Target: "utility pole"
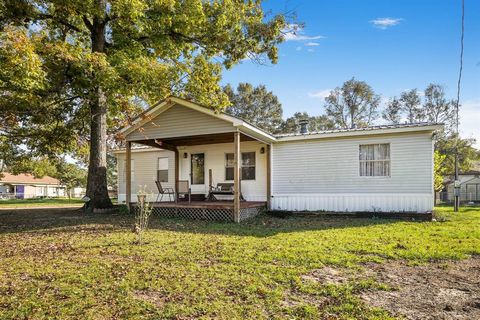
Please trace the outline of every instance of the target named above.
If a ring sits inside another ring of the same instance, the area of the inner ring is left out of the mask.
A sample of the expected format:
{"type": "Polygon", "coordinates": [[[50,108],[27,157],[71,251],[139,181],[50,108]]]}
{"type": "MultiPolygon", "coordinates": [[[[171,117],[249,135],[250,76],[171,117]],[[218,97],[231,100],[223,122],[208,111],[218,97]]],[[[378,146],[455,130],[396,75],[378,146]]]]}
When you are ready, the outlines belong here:
{"type": "Polygon", "coordinates": [[[459,105],[460,95],[461,81],[463,65],[464,37],[464,0],[462,0],[462,6],[461,27],[460,56],[460,60],[459,75],[457,85],[456,115],[456,123],[455,152],[455,170],[454,193],[454,212],[458,212],[460,204],[460,196],[461,194],[459,177],[458,158],[458,151],[459,129],[459,105]]]}

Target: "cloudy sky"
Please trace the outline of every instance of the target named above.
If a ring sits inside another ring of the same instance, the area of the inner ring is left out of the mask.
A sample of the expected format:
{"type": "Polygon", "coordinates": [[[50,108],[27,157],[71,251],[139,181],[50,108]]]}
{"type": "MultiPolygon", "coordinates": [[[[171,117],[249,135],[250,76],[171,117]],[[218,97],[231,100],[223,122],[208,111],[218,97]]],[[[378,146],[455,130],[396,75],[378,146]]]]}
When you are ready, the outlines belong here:
{"type": "MultiPolygon", "coordinates": [[[[280,59],[277,65],[259,65],[248,60],[224,73],[223,83],[249,82],[255,84],[264,84],[279,97],[284,109],[284,116],[289,116],[297,111],[306,111],[314,115],[322,114],[325,95],[332,89],[353,77],[368,82],[377,93],[386,98],[396,95],[407,89],[417,88],[420,92],[431,82],[444,85],[449,98],[456,98],[456,83],[458,78],[461,0],[338,0],[334,1],[294,0],[271,0],[264,3],[265,9],[275,13],[296,13],[296,22],[303,23],[305,27],[290,35],[280,47],[280,59]]],[[[480,0],[466,0],[464,68],[461,97],[461,129],[463,137],[475,137],[480,148],[480,0]]]]}

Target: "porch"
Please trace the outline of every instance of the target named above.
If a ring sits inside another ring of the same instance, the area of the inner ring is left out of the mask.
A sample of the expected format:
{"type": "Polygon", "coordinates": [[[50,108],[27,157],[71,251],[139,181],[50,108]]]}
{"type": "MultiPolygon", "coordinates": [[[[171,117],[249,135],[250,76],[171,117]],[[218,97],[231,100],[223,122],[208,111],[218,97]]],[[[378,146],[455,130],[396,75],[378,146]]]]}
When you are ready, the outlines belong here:
{"type": "Polygon", "coordinates": [[[132,126],[122,132],[126,141],[126,149],[124,153],[124,179],[120,178],[120,190],[124,182],[125,202],[134,209],[139,187],[144,187],[150,195],[161,195],[161,188],[170,188],[179,197],[179,183],[188,183],[191,193],[200,197],[192,197],[192,202],[175,203],[169,199],[166,203],[161,197],[147,200],[154,203],[154,213],[164,216],[239,222],[257,214],[269,207],[271,195],[271,145],[273,137],[244,122],[221,113],[216,113],[210,109],[175,98],[171,98],[164,101],[132,126]],[[220,195],[215,202],[195,201],[210,196],[222,184],[231,185],[229,201],[220,195]],[[131,147],[135,144],[151,147],[142,153],[131,147]],[[155,187],[157,180],[161,185],[155,187]]]}
{"type": "MultiPolygon", "coordinates": [[[[153,214],[157,216],[172,218],[182,218],[198,220],[219,221],[232,222],[237,221],[234,210],[235,206],[233,201],[216,201],[212,202],[208,201],[193,201],[189,203],[188,201],[181,201],[176,203],[172,202],[157,202],[153,203],[153,214]]],[[[241,201],[239,211],[238,222],[249,219],[263,212],[266,208],[266,202],[258,201],[241,201]]],[[[137,203],[131,203],[132,210],[137,210],[137,203]]]]}

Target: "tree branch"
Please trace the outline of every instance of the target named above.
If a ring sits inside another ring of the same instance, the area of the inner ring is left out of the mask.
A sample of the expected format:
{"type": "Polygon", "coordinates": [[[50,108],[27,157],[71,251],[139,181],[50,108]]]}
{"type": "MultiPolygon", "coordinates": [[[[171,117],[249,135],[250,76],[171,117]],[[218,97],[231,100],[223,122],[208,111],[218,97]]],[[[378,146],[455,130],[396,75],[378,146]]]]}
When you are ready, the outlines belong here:
{"type": "Polygon", "coordinates": [[[84,31],[78,27],[59,17],[56,17],[52,15],[48,14],[41,14],[43,13],[39,14],[38,13],[38,17],[43,20],[49,19],[61,24],[77,32],[83,33],[82,32],[84,31]]]}

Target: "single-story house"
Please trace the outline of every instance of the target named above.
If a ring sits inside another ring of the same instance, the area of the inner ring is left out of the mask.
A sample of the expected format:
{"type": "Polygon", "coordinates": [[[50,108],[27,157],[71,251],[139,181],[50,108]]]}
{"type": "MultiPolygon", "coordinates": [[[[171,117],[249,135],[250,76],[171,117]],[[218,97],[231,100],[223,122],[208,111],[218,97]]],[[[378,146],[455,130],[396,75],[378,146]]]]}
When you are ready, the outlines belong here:
{"type": "MultiPolygon", "coordinates": [[[[480,171],[476,170],[471,170],[469,171],[460,172],[458,176],[460,185],[460,201],[465,202],[480,202],[480,171]]],[[[454,202],[454,174],[445,177],[445,188],[440,197],[442,201],[450,202],[454,202]]]]}
{"type": "MultiPolygon", "coordinates": [[[[136,194],[141,188],[147,191],[159,212],[183,212],[185,216],[191,216],[185,202],[171,203],[158,202],[156,181],[160,181],[162,188],[178,189],[179,181],[188,182],[194,200],[207,198],[219,183],[232,183],[233,203],[219,202],[226,207],[214,206],[218,210],[228,208],[232,213],[231,220],[239,221],[258,212],[255,208],[260,204],[272,210],[349,212],[430,212],[434,205],[433,176],[433,150],[435,133],[442,125],[425,123],[389,125],[315,132],[307,132],[304,125],[300,133],[272,135],[241,119],[228,115],[180,98],[170,97],[150,108],[119,132],[126,141],[126,148],[114,151],[118,161],[118,201],[134,205],[137,200],[136,194]]],[[[198,214],[205,214],[208,201],[203,204],[197,201],[189,207],[195,207],[198,214]]]]}
{"type": "Polygon", "coordinates": [[[30,174],[22,174],[14,175],[7,172],[2,172],[0,178],[0,198],[5,199],[12,198],[23,199],[39,197],[62,197],[66,195],[66,187],[60,183],[60,181],[54,178],[47,176],[41,178],[37,178],[30,174]]]}

